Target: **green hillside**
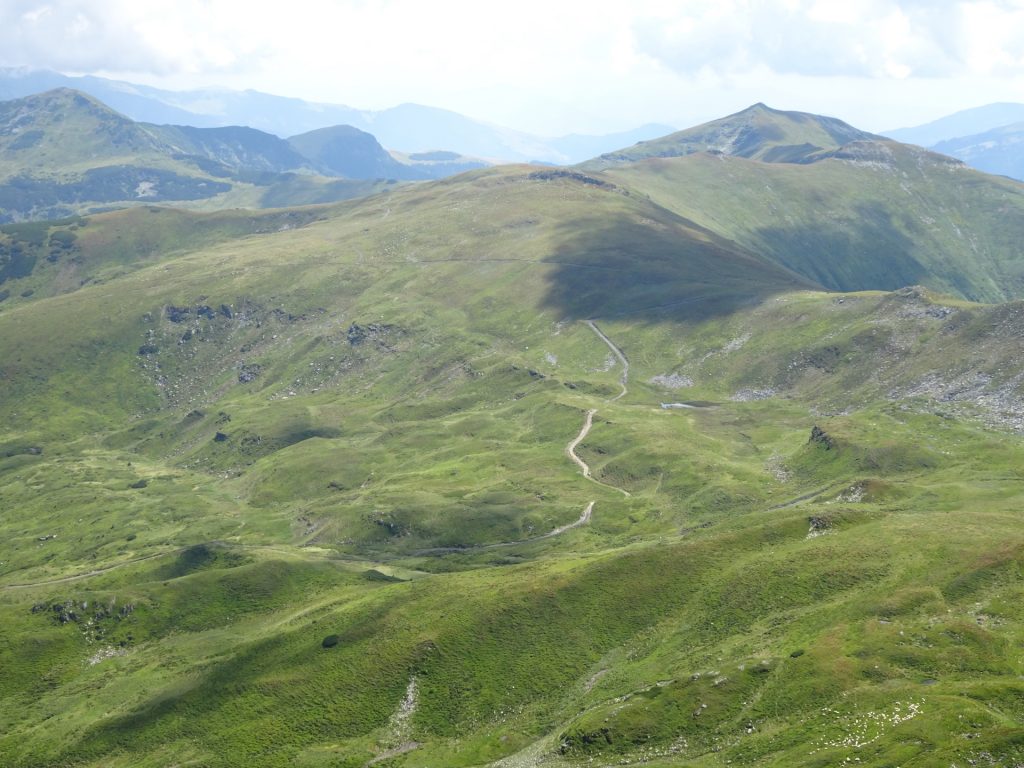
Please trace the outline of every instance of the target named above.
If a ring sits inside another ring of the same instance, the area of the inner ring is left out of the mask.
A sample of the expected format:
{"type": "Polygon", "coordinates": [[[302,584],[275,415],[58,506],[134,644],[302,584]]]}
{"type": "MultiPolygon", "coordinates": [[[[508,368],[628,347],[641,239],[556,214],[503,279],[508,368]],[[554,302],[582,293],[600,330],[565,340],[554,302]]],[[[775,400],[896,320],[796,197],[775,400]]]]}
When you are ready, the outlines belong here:
{"type": "Polygon", "coordinates": [[[284,140],[246,127],[197,129],[135,123],[88,96],[69,89],[60,89],[21,99],[0,103],[0,224],[60,218],[125,207],[166,203],[206,210],[279,207],[338,201],[372,193],[393,186],[396,181],[328,178],[315,175],[312,161],[297,152],[284,140]]]}
{"type": "Polygon", "coordinates": [[[837,119],[808,113],[776,110],[759,103],[736,114],[656,139],[640,142],[630,148],[605,154],[584,164],[586,168],[597,169],[650,158],[678,157],[703,152],[740,157],[768,162],[812,162],[824,153],[855,141],[875,141],[883,138],[855,128],[837,119]]]}
{"type": "MultiPolygon", "coordinates": [[[[604,157],[584,167],[605,166],[608,179],[649,195],[652,201],[831,290],[894,289],[917,283],[973,300],[1000,301],[1024,297],[1024,276],[1019,244],[1024,241],[1024,185],[971,170],[958,161],[913,146],[862,137],[797,160],[771,160],[777,141],[795,141],[790,115],[756,107],[742,114],[759,124],[758,140],[750,139],[744,153],[698,151],[667,136],[670,157],[643,157],[646,145],[640,145],[609,166],[604,157]]],[[[815,130],[821,127],[813,120],[795,123],[815,130]]],[[[712,133],[710,126],[692,130],[702,137],[712,133]]]]}
{"type": "MultiPolygon", "coordinates": [[[[715,200],[711,164],[724,176],[784,167],[697,155],[601,173],[519,167],[486,170],[332,206],[279,212],[199,214],[145,208],[3,231],[5,248],[42,257],[6,277],[0,320],[0,763],[12,766],[653,766],[1012,765],[1024,759],[1021,613],[1024,305],[979,305],[922,290],[830,294],[723,225],[675,187],[684,184],[715,200]]],[[[835,159],[799,168],[861,174],[865,166],[835,159]]],[[[979,280],[975,261],[960,260],[965,280],[979,280]]]]}

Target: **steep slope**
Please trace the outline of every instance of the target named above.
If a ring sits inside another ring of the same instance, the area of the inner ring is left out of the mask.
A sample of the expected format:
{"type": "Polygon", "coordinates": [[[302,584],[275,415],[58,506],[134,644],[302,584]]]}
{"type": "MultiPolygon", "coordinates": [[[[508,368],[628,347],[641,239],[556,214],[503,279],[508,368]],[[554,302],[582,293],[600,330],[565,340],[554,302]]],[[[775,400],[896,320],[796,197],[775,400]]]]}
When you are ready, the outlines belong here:
{"type": "Polygon", "coordinates": [[[590,168],[607,167],[651,157],[676,157],[701,152],[708,152],[773,162],[809,162],[819,155],[853,141],[873,140],[880,138],[859,130],[837,119],[807,113],[778,111],[759,103],[733,115],[653,140],[641,142],[633,147],[605,154],[583,165],[590,168]]]}
{"type": "Polygon", "coordinates": [[[399,163],[384,149],[372,135],[351,126],[336,126],[317,130],[289,138],[287,143],[324,175],[363,179],[368,178],[390,178],[412,180],[420,180],[428,177],[415,168],[399,163]]]}
{"type": "Polygon", "coordinates": [[[611,174],[505,167],[308,212],[306,220],[133,211],[92,218],[72,232],[96,259],[119,235],[132,253],[154,232],[152,257],[79,288],[0,307],[0,763],[17,766],[415,766],[680,764],[765,766],[999,764],[1021,761],[1022,505],[1024,308],[950,301],[921,290],[837,295],[808,290],[806,281],[665,208],[611,174]]]}
{"type": "Polygon", "coordinates": [[[247,127],[237,126],[218,128],[197,128],[189,126],[148,126],[144,128],[159,139],[164,147],[177,154],[195,158],[202,158],[219,163],[234,171],[274,172],[279,173],[303,170],[312,170],[308,160],[285,141],[273,135],[247,127]]]}
{"type": "Polygon", "coordinates": [[[160,153],[160,143],[137,124],[84,94],[67,89],[60,89],[20,100],[0,102],[0,171],[5,176],[41,168],[65,169],[66,174],[107,162],[114,162],[160,153]]]}

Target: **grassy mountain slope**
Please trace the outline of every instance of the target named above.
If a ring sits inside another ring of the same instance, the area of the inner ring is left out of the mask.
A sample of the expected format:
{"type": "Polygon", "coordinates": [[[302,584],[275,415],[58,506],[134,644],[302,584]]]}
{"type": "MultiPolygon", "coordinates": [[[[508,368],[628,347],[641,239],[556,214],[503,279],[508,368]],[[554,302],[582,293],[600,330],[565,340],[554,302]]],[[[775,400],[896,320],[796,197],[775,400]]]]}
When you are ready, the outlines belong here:
{"type": "Polygon", "coordinates": [[[380,190],[388,184],[383,181],[329,179],[313,175],[310,162],[282,139],[248,128],[199,128],[136,124],[90,97],[65,89],[0,104],[0,222],[58,218],[110,208],[165,202],[207,209],[272,207],[338,201],[380,190]]]}
{"type": "Polygon", "coordinates": [[[0,308],[0,621],[0,754],[5,765],[560,766],[632,764],[714,766],[1009,764],[1021,761],[1021,499],[1024,307],[975,305],[915,290],[837,295],[815,291],[807,281],[658,203],[618,176],[506,167],[313,211],[255,217],[128,211],[47,229],[73,232],[86,269],[106,276],[67,293],[50,273],[32,271],[39,293],[0,308]],[[128,257],[153,233],[152,260],[128,257]],[[102,244],[129,240],[123,265],[102,244]],[[566,451],[573,449],[593,474],[588,480],[566,451]]]}
{"type": "Polygon", "coordinates": [[[129,272],[176,254],[223,241],[303,226],[323,216],[323,211],[314,208],[259,212],[236,210],[205,214],[148,206],[92,216],[53,221],[0,225],[0,298],[6,309],[18,304],[73,291],[85,285],[107,282],[129,272]]]}
{"type": "Polygon", "coordinates": [[[918,283],[976,300],[997,301],[1024,296],[1024,275],[1017,245],[1024,236],[1024,189],[1018,183],[973,171],[944,156],[893,142],[857,141],[818,156],[814,163],[769,163],[708,153],[622,164],[607,171],[608,177],[649,194],[656,202],[721,235],[827,287],[840,290],[891,289],[918,283]]]}
{"type": "Polygon", "coordinates": [[[424,179],[426,175],[395,160],[377,141],[372,135],[351,126],[334,126],[291,137],[288,141],[291,146],[324,174],[354,178],[379,178],[424,179]]]}

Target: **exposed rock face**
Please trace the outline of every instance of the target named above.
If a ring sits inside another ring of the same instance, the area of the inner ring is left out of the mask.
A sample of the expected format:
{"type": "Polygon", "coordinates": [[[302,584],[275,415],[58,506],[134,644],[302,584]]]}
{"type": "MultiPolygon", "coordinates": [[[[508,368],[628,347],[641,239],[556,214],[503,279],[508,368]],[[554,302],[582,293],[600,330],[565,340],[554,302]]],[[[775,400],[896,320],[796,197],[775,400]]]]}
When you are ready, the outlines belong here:
{"type": "Polygon", "coordinates": [[[350,326],[347,332],[347,338],[350,345],[357,346],[371,340],[375,340],[386,335],[392,330],[394,326],[387,324],[383,324],[373,323],[363,326],[353,322],[350,326]]]}
{"type": "Polygon", "coordinates": [[[259,375],[262,369],[260,365],[252,363],[249,364],[243,363],[240,367],[238,378],[239,383],[248,383],[254,381],[259,375]]]}
{"type": "Polygon", "coordinates": [[[547,181],[559,179],[565,179],[593,186],[611,189],[615,189],[616,185],[606,181],[574,171],[562,170],[546,170],[534,172],[529,175],[530,180],[547,181]]]}

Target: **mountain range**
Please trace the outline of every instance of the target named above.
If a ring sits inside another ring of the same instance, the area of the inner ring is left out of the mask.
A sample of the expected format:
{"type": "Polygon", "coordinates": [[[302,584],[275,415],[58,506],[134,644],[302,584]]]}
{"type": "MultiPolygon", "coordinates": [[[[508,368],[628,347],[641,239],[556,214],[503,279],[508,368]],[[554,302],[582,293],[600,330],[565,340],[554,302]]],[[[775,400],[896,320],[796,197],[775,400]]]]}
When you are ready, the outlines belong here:
{"type": "MultiPolygon", "coordinates": [[[[827,117],[757,106],[570,167],[515,165],[479,168],[320,205],[197,211],[155,205],[0,225],[0,764],[19,768],[205,766],[577,768],[614,765],[748,767],[1015,765],[1024,761],[1024,531],[1019,520],[1024,497],[1024,185],[827,117]]],[[[295,183],[314,183],[352,140],[348,163],[374,159],[369,139],[344,127],[281,141],[247,129],[205,131],[135,123],[76,91],[59,91],[4,112],[3,167],[17,179],[44,166],[70,184],[94,168],[157,168],[199,184],[232,183],[225,197],[256,188],[235,178],[302,164],[295,183]]],[[[413,162],[448,162],[447,154],[424,153],[413,162]]]]}
{"type": "Polygon", "coordinates": [[[338,125],[348,125],[374,135],[385,147],[409,154],[443,150],[495,162],[544,162],[562,164],[582,161],[602,152],[662,135],[673,128],[652,123],[632,130],[599,136],[572,134],[551,139],[480,122],[448,110],[408,103],[380,111],[361,110],[345,106],[310,102],[252,91],[210,90],[177,92],[90,76],[73,77],[46,70],[0,69],[0,100],[20,98],[58,88],[70,88],[86,93],[136,121],[161,124],[184,124],[200,127],[249,126],[284,138],[338,125]]]}
{"type": "Polygon", "coordinates": [[[106,207],[167,201],[210,207],[256,206],[267,207],[338,200],[380,189],[401,180],[423,180],[487,165],[452,153],[397,161],[371,135],[349,126],[321,129],[286,140],[250,127],[203,128],[137,123],[83,93],[67,89],[58,89],[29,97],[0,103],[0,220],[59,217],[106,207]]]}

